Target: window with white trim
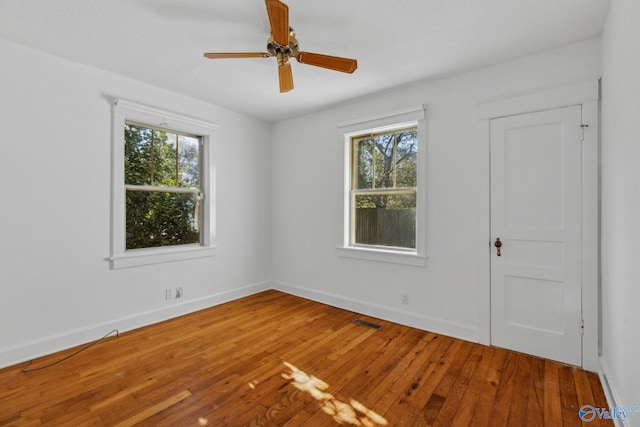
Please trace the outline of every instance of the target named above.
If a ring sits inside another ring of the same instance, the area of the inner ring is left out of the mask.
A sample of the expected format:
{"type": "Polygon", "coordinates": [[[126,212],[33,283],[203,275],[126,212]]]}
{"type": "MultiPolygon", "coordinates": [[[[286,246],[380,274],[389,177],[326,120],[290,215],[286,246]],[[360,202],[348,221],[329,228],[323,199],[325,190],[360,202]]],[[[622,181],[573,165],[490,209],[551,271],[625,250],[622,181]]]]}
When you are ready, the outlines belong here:
{"type": "Polygon", "coordinates": [[[338,249],[341,256],[422,266],[426,264],[424,228],[426,223],[425,214],[424,156],[422,144],[425,136],[425,106],[415,108],[338,125],[339,132],[342,136],[344,145],[344,217],[341,243],[338,249]]]}
{"type": "Polygon", "coordinates": [[[210,123],[123,100],[117,100],[113,102],[112,185],[112,233],[111,268],[119,268],[196,258],[215,255],[214,203],[211,149],[211,137],[216,126],[210,123]]]}

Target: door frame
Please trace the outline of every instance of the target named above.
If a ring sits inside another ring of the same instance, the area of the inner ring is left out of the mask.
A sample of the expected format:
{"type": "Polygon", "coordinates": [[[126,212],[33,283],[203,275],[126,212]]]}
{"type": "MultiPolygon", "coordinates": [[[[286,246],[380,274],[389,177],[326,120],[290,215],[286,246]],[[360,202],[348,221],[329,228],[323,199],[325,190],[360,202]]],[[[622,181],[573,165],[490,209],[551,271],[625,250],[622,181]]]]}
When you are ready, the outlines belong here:
{"type": "Polygon", "coordinates": [[[595,79],[479,102],[478,107],[479,156],[482,160],[479,165],[478,218],[479,229],[478,244],[478,343],[491,345],[491,276],[490,265],[491,259],[490,200],[490,120],[498,118],[577,105],[582,106],[582,115],[584,136],[582,144],[582,312],[584,331],[582,342],[582,367],[588,371],[598,372],[600,329],[599,308],[600,304],[599,277],[599,104],[600,79],[595,79]]]}

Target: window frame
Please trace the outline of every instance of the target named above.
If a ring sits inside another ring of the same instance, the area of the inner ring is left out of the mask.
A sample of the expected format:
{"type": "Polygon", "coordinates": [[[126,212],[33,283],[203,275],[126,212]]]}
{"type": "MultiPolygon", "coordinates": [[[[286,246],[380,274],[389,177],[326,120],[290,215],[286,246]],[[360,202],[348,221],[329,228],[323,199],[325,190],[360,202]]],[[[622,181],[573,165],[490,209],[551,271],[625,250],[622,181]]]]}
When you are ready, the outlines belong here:
{"type": "MultiPolygon", "coordinates": [[[[176,182],[179,183],[179,165],[180,137],[190,138],[197,141],[198,149],[197,163],[198,165],[198,176],[197,185],[187,187],[179,185],[170,186],[166,185],[159,185],[155,183],[155,178],[152,167],[151,175],[147,177],[149,182],[142,184],[134,184],[125,182],[125,194],[134,193],[166,193],[175,195],[180,194],[184,195],[187,194],[196,199],[195,217],[197,220],[198,242],[194,242],[199,245],[203,237],[202,221],[203,201],[205,197],[202,185],[202,157],[204,144],[201,136],[183,132],[173,129],[165,129],[153,125],[135,122],[130,120],[125,120],[125,129],[134,127],[151,131],[150,140],[151,147],[153,146],[154,134],[158,132],[174,136],[176,145],[176,161],[173,165],[175,168],[175,174],[176,182]]],[[[156,248],[170,246],[183,246],[184,244],[179,245],[170,245],[150,246],[146,248],[156,248]]],[[[125,241],[126,251],[139,248],[129,248],[129,242],[125,241]]],[[[152,148],[150,160],[152,165],[155,159],[152,148]]],[[[125,159],[127,155],[125,147],[125,159]]]]}
{"type": "Polygon", "coordinates": [[[111,269],[116,269],[205,257],[214,256],[216,251],[215,202],[215,168],[213,160],[213,135],[218,126],[212,123],[122,99],[114,98],[112,102],[112,168],[111,203],[111,232],[110,265],[111,269]],[[203,194],[201,242],[189,244],[148,248],[126,249],[126,185],[124,181],[124,158],[125,154],[124,127],[126,122],[135,122],[143,125],[170,130],[201,137],[201,189],[203,194]]]}
{"type": "MultiPolygon", "coordinates": [[[[393,250],[401,252],[415,252],[417,248],[399,247],[361,243],[356,243],[357,213],[356,202],[357,196],[364,196],[415,195],[417,201],[417,158],[419,151],[416,154],[416,186],[408,187],[396,187],[397,165],[394,160],[393,182],[395,183],[393,187],[376,187],[375,157],[376,149],[372,150],[373,165],[372,188],[358,188],[356,183],[358,174],[359,173],[357,163],[356,145],[359,140],[393,134],[394,136],[393,157],[396,158],[397,142],[394,137],[399,132],[416,129],[416,138],[419,148],[419,142],[416,126],[408,126],[406,127],[394,127],[386,131],[374,133],[372,132],[367,132],[363,134],[358,134],[350,136],[350,165],[351,169],[350,178],[350,222],[349,245],[353,247],[374,249],[393,250]]],[[[414,227],[418,224],[416,215],[414,227]]]]}
{"type": "Polygon", "coordinates": [[[425,147],[426,135],[426,104],[380,115],[337,124],[340,137],[343,170],[342,191],[342,217],[340,235],[337,250],[340,257],[395,263],[416,266],[426,266],[426,178],[426,151],[425,147]],[[353,205],[353,195],[352,184],[355,173],[352,154],[352,138],[369,133],[374,134],[408,128],[417,127],[418,150],[417,154],[416,209],[416,248],[412,249],[356,244],[352,243],[352,234],[354,230],[353,205]]]}

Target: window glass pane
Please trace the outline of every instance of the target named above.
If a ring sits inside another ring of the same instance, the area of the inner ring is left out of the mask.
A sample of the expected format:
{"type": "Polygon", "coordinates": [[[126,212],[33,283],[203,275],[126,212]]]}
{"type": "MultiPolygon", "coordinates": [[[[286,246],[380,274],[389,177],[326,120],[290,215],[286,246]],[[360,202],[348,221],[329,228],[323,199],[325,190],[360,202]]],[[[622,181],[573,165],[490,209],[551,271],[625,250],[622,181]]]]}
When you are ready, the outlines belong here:
{"type": "Polygon", "coordinates": [[[374,137],[375,157],[374,188],[394,188],[394,171],[395,161],[394,154],[395,136],[394,132],[389,134],[378,135],[374,137]]]}
{"type": "Polygon", "coordinates": [[[170,133],[157,130],[153,132],[153,140],[152,163],[153,167],[152,172],[152,185],[161,186],[168,186],[170,187],[177,186],[177,176],[176,172],[177,158],[177,135],[170,133]]]}
{"type": "Polygon", "coordinates": [[[199,231],[200,227],[200,205],[197,195],[162,192],[153,192],[131,191],[127,190],[126,195],[126,249],[133,249],[177,245],[193,243],[199,243],[200,239],[199,231]]]}
{"type": "Polygon", "coordinates": [[[383,195],[355,194],[355,219],[355,244],[373,245],[415,249],[416,245],[416,193],[406,194],[389,194],[383,195]]]}
{"type": "Polygon", "coordinates": [[[199,155],[200,139],[198,138],[180,135],[178,138],[179,146],[178,175],[179,173],[179,186],[183,187],[200,188],[199,175],[199,155]]]}
{"type": "Polygon", "coordinates": [[[170,187],[179,187],[200,188],[200,138],[147,127],[131,123],[126,123],[125,128],[125,184],[134,185],[150,185],[170,187]]]}
{"type": "Polygon", "coordinates": [[[129,124],[125,124],[125,184],[140,185],[151,185],[151,140],[152,130],[129,124]]]}
{"type": "Polygon", "coordinates": [[[417,177],[416,170],[418,145],[416,128],[410,128],[401,130],[357,138],[353,138],[353,165],[354,169],[353,176],[353,189],[372,189],[417,187],[417,177]]]}
{"type": "Polygon", "coordinates": [[[417,151],[418,147],[417,140],[417,131],[415,130],[404,131],[397,133],[396,160],[396,188],[407,187],[417,187],[417,151]]]}
{"type": "Polygon", "coordinates": [[[370,138],[365,138],[363,139],[359,139],[355,141],[354,151],[355,162],[354,166],[356,169],[354,175],[354,188],[359,189],[368,189],[372,188],[373,180],[373,140],[370,138]]]}

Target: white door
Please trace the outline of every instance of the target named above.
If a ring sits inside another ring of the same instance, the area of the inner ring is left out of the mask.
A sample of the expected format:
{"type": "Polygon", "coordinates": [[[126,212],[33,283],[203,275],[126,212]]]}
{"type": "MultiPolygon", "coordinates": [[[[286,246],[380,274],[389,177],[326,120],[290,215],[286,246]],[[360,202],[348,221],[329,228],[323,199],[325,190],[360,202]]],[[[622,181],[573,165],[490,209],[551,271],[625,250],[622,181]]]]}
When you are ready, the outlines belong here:
{"type": "Polygon", "coordinates": [[[582,228],[581,147],[581,106],[575,106],[490,120],[491,176],[491,341],[493,345],[580,366],[582,361],[581,294],[581,232],[582,228]],[[501,244],[500,257],[494,244],[498,238],[501,244]]]}

